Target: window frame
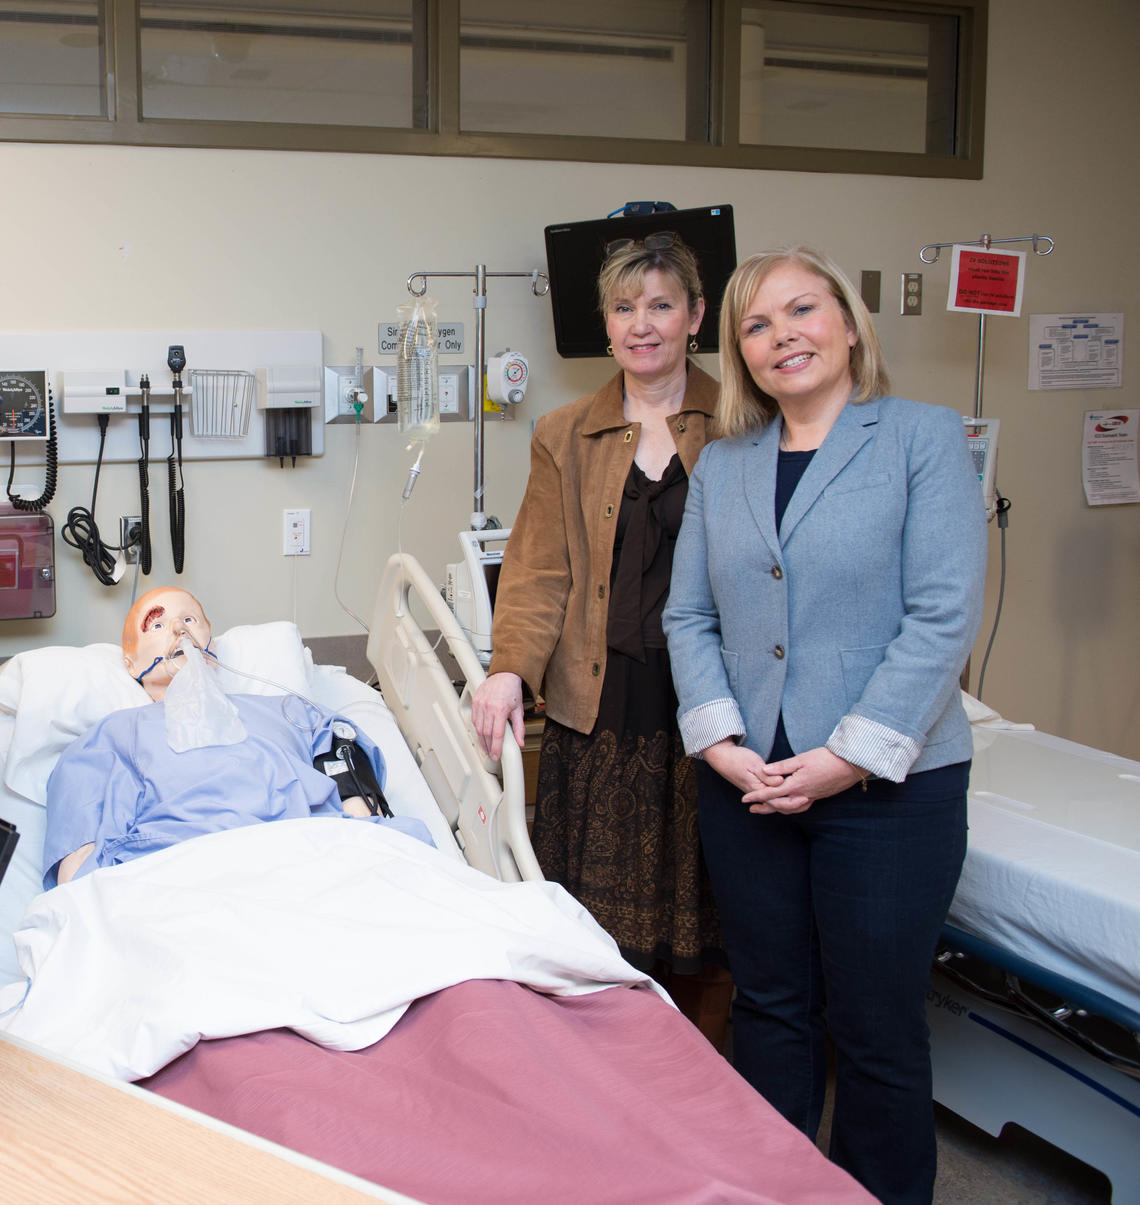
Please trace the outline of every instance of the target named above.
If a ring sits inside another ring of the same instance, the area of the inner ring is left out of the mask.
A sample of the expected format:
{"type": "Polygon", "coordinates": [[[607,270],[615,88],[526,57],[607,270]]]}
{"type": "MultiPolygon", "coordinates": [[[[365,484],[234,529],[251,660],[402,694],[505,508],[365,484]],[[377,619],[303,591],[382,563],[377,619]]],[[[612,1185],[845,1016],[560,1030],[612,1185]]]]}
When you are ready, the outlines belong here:
{"type": "Polygon", "coordinates": [[[962,149],[956,155],[739,144],[740,64],[740,22],[746,0],[709,0],[707,141],[672,141],[557,135],[479,133],[460,130],[460,0],[414,0],[416,27],[426,29],[426,43],[416,62],[417,87],[424,72],[423,92],[412,108],[426,127],[408,129],[143,117],[141,112],[139,0],[103,0],[106,117],[0,114],[0,141],[237,149],[284,150],[499,158],[975,179],[982,179],[989,0],[825,0],[829,8],[959,16],[956,145],[962,149]]]}

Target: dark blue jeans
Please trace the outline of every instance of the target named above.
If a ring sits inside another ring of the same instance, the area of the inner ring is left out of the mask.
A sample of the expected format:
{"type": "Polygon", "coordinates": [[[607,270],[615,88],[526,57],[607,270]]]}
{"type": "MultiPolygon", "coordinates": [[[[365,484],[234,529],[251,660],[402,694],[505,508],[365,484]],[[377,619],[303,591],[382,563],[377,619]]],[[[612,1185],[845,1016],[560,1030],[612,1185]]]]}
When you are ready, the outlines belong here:
{"type": "Polygon", "coordinates": [[[829,1156],[887,1204],[919,1205],[932,1199],[936,1157],[925,1002],[933,953],[956,886],[966,847],[968,763],[910,776],[902,785],[877,780],[817,803],[800,815],[752,815],[741,801],[741,791],[699,762],[699,830],[718,905],[736,996],[733,1012],[733,1051],[735,1068],[787,1118],[814,1139],[820,1121],[826,1088],[828,1034],[835,1048],[837,1077],[829,1156]]]}

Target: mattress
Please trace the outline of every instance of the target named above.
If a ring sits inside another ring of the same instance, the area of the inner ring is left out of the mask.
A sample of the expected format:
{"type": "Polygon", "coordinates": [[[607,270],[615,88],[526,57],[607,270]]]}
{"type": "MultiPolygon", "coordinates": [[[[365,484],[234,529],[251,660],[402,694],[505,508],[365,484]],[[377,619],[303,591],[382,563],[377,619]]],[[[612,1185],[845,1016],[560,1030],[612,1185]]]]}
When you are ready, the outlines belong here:
{"type": "Polygon", "coordinates": [[[974,725],[975,751],[969,797],[969,846],[964,867],[948,922],[1051,972],[1107,996],[1140,1014],[1140,763],[1039,732],[974,725]]]}

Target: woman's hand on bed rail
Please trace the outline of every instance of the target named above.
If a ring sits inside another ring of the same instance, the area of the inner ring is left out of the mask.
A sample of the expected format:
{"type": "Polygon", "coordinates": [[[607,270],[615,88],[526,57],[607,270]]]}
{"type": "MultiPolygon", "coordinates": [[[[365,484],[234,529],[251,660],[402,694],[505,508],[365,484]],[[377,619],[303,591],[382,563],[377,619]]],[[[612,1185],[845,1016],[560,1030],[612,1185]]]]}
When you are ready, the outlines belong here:
{"type": "Polygon", "coordinates": [[[484,751],[496,761],[501,755],[504,735],[507,723],[511,724],[516,741],[521,748],[525,737],[522,683],[520,676],[509,672],[498,672],[488,676],[477,689],[472,700],[472,722],[484,751]]]}

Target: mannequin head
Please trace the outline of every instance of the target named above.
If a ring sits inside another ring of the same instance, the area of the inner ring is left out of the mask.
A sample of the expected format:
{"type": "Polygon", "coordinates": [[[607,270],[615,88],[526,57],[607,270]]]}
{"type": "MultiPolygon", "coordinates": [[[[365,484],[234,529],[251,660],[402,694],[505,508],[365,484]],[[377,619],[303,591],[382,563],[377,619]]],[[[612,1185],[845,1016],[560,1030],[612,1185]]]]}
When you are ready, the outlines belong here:
{"type": "Polygon", "coordinates": [[[165,697],[166,690],[178,668],[179,652],[170,660],[165,660],[185,634],[201,649],[206,650],[212,637],[212,631],[201,605],[195,597],[181,588],[166,586],[150,590],[138,599],[127,614],[122,635],[124,663],[130,675],[138,680],[153,700],[160,701],[165,697]]]}

